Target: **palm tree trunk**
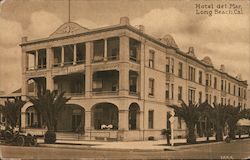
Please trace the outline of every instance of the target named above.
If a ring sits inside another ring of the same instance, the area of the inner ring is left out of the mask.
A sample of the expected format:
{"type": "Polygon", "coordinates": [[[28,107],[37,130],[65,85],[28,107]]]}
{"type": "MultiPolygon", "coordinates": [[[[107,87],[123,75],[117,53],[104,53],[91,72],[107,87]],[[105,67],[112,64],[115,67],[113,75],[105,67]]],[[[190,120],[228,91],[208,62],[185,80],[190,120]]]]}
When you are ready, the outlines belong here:
{"type": "Polygon", "coordinates": [[[187,126],[188,130],[187,141],[188,144],[192,144],[196,143],[195,128],[195,124],[188,124],[187,126]]]}
{"type": "Polygon", "coordinates": [[[216,129],[216,141],[223,141],[223,128],[220,127],[216,129]]]}

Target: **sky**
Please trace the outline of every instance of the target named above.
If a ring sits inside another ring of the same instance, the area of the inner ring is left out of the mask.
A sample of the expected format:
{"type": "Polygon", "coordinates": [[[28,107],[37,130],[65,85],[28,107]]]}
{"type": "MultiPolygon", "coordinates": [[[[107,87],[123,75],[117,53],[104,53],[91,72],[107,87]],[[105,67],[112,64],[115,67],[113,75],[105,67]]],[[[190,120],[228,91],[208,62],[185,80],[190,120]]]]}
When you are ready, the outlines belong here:
{"type": "MultiPolygon", "coordinates": [[[[118,24],[120,17],[128,16],[130,20],[130,24],[134,26],[145,25],[145,32],[153,37],[160,38],[167,34],[172,35],[180,49],[186,52],[190,46],[194,46],[195,54],[199,60],[206,56],[210,57],[215,67],[219,68],[221,64],[224,64],[227,72],[233,76],[241,73],[244,80],[250,81],[250,54],[250,31],[250,17],[249,15],[250,1],[246,0],[155,0],[70,0],[71,4],[70,19],[84,27],[91,29],[118,24]],[[227,14],[225,14],[230,12],[239,11],[240,14],[227,14]],[[212,11],[212,15],[208,14],[212,11]]],[[[68,21],[69,14],[68,5],[68,0],[0,0],[0,91],[5,91],[5,93],[9,93],[21,87],[21,49],[19,45],[23,36],[27,36],[29,40],[42,38],[46,38],[60,26],[68,21]]]]}

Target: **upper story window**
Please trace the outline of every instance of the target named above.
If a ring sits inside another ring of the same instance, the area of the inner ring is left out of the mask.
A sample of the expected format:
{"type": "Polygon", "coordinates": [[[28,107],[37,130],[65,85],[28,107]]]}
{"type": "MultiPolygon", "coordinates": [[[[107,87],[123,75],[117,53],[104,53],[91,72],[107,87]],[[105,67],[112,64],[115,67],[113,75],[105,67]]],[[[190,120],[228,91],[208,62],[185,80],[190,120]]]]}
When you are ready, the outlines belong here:
{"type": "Polygon", "coordinates": [[[241,94],[241,88],[239,86],[238,91],[238,95],[240,98],[241,94]]]}
{"type": "Polygon", "coordinates": [[[103,61],[104,59],[104,41],[102,38],[101,40],[97,40],[93,42],[93,61],[96,62],[103,61]]]}
{"type": "Polygon", "coordinates": [[[154,68],[154,61],[155,55],[155,51],[151,50],[149,52],[149,66],[150,68],[154,68]]]}
{"type": "Polygon", "coordinates": [[[174,75],[174,58],[171,58],[171,71],[174,75]]]}
{"type": "Polygon", "coordinates": [[[178,75],[181,79],[183,76],[183,63],[179,62],[178,67],[178,75]]]}
{"type": "Polygon", "coordinates": [[[149,79],[149,95],[152,96],[154,95],[154,79],[149,79]]]}
{"type": "Polygon", "coordinates": [[[206,74],[206,86],[209,86],[209,74],[206,74]]]}
{"type": "Polygon", "coordinates": [[[194,103],[195,101],[195,90],[193,89],[188,89],[188,98],[189,102],[190,102],[194,103]]]}
{"type": "Polygon", "coordinates": [[[235,97],[236,94],[236,86],[234,84],[234,86],[233,93],[235,97]]]}
{"type": "Polygon", "coordinates": [[[224,89],[224,80],[221,80],[221,91],[225,90],[224,89]]]}
{"type": "Polygon", "coordinates": [[[225,79],[224,91],[226,92],[227,88],[227,84],[226,86],[227,82],[225,79]]]}
{"type": "Polygon", "coordinates": [[[168,56],[166,59],[166,73],[170,73],[170,58],[168,56]]]}
{"type": "Polygon", "coordinates": [[[200,90],[199,95],[199,104],[203,103],[202,102],[202,92],[200,90]]]}
{"type": "Polygon", "coordinates": [[[203,76],[203,75],[202,71],[199,71],[199,84],[202,84],[203,76]]]}
{"type": "Polygon", "coordinates": [[[182,100],[182,86],[178,86],[178,100],[182,100]]]}
{"type": "Polygon", "coordinates": [[[217,89],[217,77],[214,77],[214,88],[217,89]]]}
{"type": "Polygon", "coordinates": [[[213,75],[209,74],[209,86],[212,86],[212,76],[213,75]]]}
{"type": "Polygon", "coordinates": [[[171,84],[171,99],[174,99],[174,84],[171,84]]]}
{"type": "Polygon", "coordinates": [[[171,98],[170,97],[170,93],[169,95],[170,92],[169,83],[166,83],[165,97],[167,99],[171,98]]]}
{"type": "Polygon", "coordinates": [[[119,42],[119,37],[111,37],[113,38],[108,38],[107,41],[107,59],[110,60],[115,60],[119,58],[119,46],[120,40],[119,42]]]}
{"type": "Polygon", "coordinates": [[[228,86],[228,93],[230,94],[231,89],[231,85],[229,81],[228,86]]]}
{"type": "Polygon", "coordinates": [[[189,71],[188,78],[190,81],[194,81],[195,83],[195,68],[191,66],[189,66],[189,71]]]}
{"type": "Polygon", "coordinates": [[[246,99],[246,88],[244,91],[244,99],[246,99]]]}
{"type": "Polygon", "coordinates": [[[138,41],[134,39],[130,38],[129,41],[129,50],[130,60],[136,62],[140,61],[139,60],[140,46],[141,43],[138,41]]]}

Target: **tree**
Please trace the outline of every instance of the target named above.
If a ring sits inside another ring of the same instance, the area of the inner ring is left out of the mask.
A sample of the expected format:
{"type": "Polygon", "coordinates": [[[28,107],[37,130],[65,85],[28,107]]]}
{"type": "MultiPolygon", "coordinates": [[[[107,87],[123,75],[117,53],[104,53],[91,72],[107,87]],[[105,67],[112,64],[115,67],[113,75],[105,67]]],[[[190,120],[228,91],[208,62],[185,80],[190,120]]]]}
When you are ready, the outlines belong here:
{"type": "Polygon", "coordinates": [[[0,110],[3,114],[5,117],[7,121],[8,122],[6,123],[12,127],[12,129],[17,126],[18,123],[20,128],[20,123],[19,125],[21,113],[21,109],[25,103],[25,101],[23,101],[20,99],[15,98],[14,101],[10,101],[10,100],[5,101],[5,105],[0,105],[0,110]]]}
{"type": "Polygon", "coordinates": [[[64,109],[66,102],[71,98],[68,98],[64,97],[64,92],[58,94],[54,91],[47,90],[44,94],[38,94],[38,96],[36,97],[29,97],[30,101],[34,104],[34,108],[38,110],[41,114],[43,118],[45,121],[45,125],[47,126],[48,130],[45,134],[45,143],[55,143],[56,139],[56,135],[55,132],[57,128],[57,122],[60,114],[64,109]]]}
{"type": "Polygon", "coordinates": [[[242,111],[240,106],[236,107],[229,105],[224,108],[226,108],[227,118],[227,122],[229,129],[229,136],[231,139],[235,139],[235,132],[237,128],[237,126],[236,126],[239,119],[244,118],[245,111],[243,109],[242,111]]]}
{"type": "Polygon", "coordinates": [[[211,133],[211,124],[210,115],[212,108],[212,106],[208,104],[208,103],[207,99],[206,101],[200,104],[199,107],[200,115],[200,119],[205,119],[206,121],[205,120],[206,126],[206,133],[205,131],[206,135],[207,141],[209,141],[209,137],[211,133]]]}
{"type": "Polygon", "coordinates": [[[174,109],[176,116],[178,116],[182,118],[185,122],[187,127],[188,132],[187,137],[187,142],[188,144],[192,144],[196,143],[195,127],[199,120],[200,114],[199,109],[197,103],[196,105],[191,102],[189,102],[189,105],[185,104],[185,103],[183,100],[180,107],[176,105],[169,105],[169,107],[174,109]]]}
{"type": "Polygon", "coordinates": [[[227,117],[226,106],[218,104],[214,104],[214,108],[213,106],[209,114],[210,118],[210,121],[214,124],[216,135],[216,141],[223,141],[223,130],[225,126],[227,119],[228,115],[227,117]]]}

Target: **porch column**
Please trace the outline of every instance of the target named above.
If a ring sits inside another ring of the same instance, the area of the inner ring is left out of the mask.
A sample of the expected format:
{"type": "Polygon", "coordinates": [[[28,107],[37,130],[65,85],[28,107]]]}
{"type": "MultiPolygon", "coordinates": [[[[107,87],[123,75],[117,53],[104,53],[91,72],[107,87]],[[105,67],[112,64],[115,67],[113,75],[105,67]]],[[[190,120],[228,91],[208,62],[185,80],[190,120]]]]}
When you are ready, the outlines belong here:
{"type": "Polygon", "coordinates": [[[74,48],[73,51],[74,49],[73,56],[73,65],[76,65],[77,63],[77,55],[76,48],[76,44],[74,44],[74,48]]]}
{"type": "Polygon", "coordinates": [[[139,87],[138,91],[140,92],[139,94],[141,99],[145,99],[145,80],[144,82],[145,78],[145,41],[144,39],[141,43],[141,47],[140,60],[140,73],[137,75],[139,76],[137,81],[140,83],[138,85],[139,87]]]}
{"type": "Polygon", "coordinates": [[[85,130],[91,130],[91,111],[85,111],[85,130]]]}
{"type": "Polygon", "coordinates": [[[38,69],[38,52],[39,51],[35,50],[35,67],[34,65],[35,69],[38,69]]]}
{"type": "Polygon", "coordinates": [[[64,66],[64,46],[62,46],[61,57],[61,66],[64,66]]]}
{"type": "MultiPolygon", "coordinates": [[[[129,64],[127,63],[120,63],[119,76],[119,87],[120,95],[126,95],[128,94],[129,86],[129,64]]],[[[119,43],[120,51],[120,61],[123,62],[128,62],[129,60],[129,38],[126,36],[121,36],[120,39],[120,45],[119,43]]]]}
{"type": "Polygon", "coordinates": [[[46,57],[47,60],[46,61],[47,65],[46,63],[47,69],[51,69],[52,63],[51,64],[52,60],[51,61],[52,57],[52,53],[53,55],[52,49],[53,48],[50,47],[46,48],[47,55],[46,53],[47,59],[46,57]]]}
{"type": "Polygon", "coordinates": [[[93,53],[93,42],[86,42],[86,63],[85,67],[86,65],[85,74],[85,96],[87,97],[91,97],[92,87],[92,79],[93,79],[91,63],[91,56],[93,53]]]}
{"type": "Polygon", "coordinates": [[[21,97],[23,101],[26,101],[27,100],[28,90],[28,81],[25,74],[23,74],[22,77],[22,82],[21,97]]]}
{"type": "Polygon", "coordinates": [[[21,112],[21,126],[19,126],[23,129],[27,128],[26,127],[26,116],[25,112],[21,112]]]}
{"type": "Polygon", "coordinates": [[[46,90],[48,90],[53,91],[54,89],[54,84],[53,75],[52,77],[51,72],[47,72],[46,81],[46,90]]]}
{"type": "Polygon", "coordinates": [[[143,125],[144,121],[143,123],[144,119],[143,120],[144,115],[143,117],[144,112],[142,111],[140,111],[139,114],[139,128],[140,130],[144,130],[143,125]]]}
{"type": "Polygon", "coordinates": [[[104,61],[107,61],[108,60],[107,49],[107,39],[104,39],[104,61]]]}
{"type": "Polygon", "coordinates": [[[119,110],[119,125],[118,129],[121,130],[128,130],[128,110],[119,110]]]}

